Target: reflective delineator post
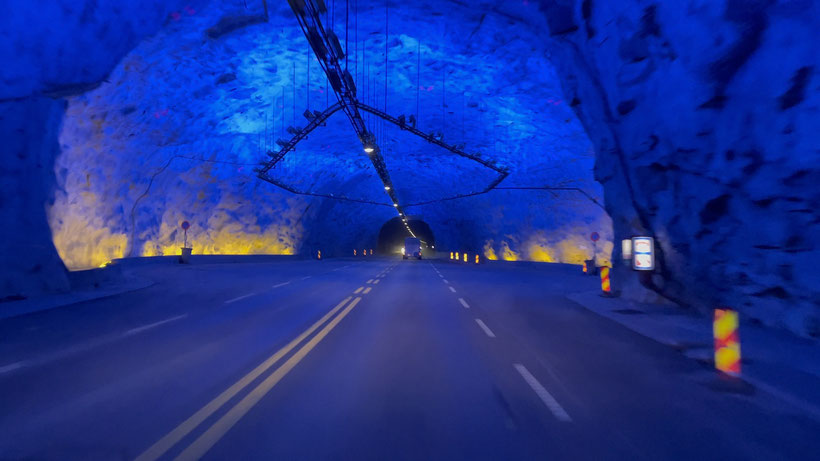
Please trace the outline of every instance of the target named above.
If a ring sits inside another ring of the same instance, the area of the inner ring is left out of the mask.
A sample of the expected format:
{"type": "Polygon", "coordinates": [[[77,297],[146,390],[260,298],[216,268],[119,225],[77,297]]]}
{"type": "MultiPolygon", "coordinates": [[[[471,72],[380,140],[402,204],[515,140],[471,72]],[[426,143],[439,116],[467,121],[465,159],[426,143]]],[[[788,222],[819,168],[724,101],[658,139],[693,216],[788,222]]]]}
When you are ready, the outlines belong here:
{"type": "Polygon", "coordinates": [[[469,254],[465,253],[463,255],[463,262],[468,262],[468,255],[469,254]]]}
{"type": "Polygon", "coordinates": [[[584,261],[583,264],[583,273],[587,273],[588,271],[588,269],[586,261],[584,261]]]}
{"type": "Polygon", "coordinates": [[[475,264],[479,264],[479,256],[477,253],[475,256],[475,264]]]}
{"type": "Polygon", "coordinates": [[[739,377],[741,372],[741,357],[740,344],[738,330],[738,315],[736,311],[729,309],[714,309],[713,331],[715,354],[714,359],[716,369],[728,375],[735,377],[739,377]]]}
{"type": "Polygon", "coordinates": [[[363,256],[367,256],[367,250],[365,249],[363,249],[363,256]]]}
{"type": "Polygon", "coordinates": [[[455,252],[455,258],[456,260],[460,260],[460,257],[459,252],[455,252]]]}
{"type": "Polygon", "coordinates": [[[353,251],[354,256],[358,255],[357,254],[357,250],[355,248],[353,251]]]}
{"type": "Polygon", "coordinates": [[[371,247],[370,251],[370,255],[373,255],[373,250],[371,247]]]}
{"type": "Polygon", "coordinates": [[[611,290],[610,275],[610,268],[606,266],[602,266],[604,267],[600,267],[600,271],[602,294],[603,296],[608,297],[612,296],[611,290]]]}
{"type": "Polygon", "coordinates": [[[454,253],[452,252],[450,252],[450,258],[451,260],[454,259],[454,253]]]}
{"type": "Polygon", "coordinates": [[[321,260],[322,256],[321,254],[321,250],[318,250],[317,253],[317,259],[320,260],[321,260]]]}

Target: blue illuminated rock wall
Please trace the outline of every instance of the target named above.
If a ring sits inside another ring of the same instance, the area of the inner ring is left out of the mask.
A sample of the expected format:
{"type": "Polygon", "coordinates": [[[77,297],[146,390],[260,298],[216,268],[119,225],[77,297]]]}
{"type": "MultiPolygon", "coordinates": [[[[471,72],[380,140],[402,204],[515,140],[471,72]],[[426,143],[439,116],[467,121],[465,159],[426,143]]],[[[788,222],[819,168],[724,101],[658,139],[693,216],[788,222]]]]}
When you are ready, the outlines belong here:
{"type": "MultiPolygon", "coordinates": [[[[703,309],[729,303],[748,316],[804,334],[816,334],[820,295],[812,267],[818,256],[818,89],[816,41],[820,18],[817,0],[740,0],[679,2],[558,0],[471,3],[422,1],[399,5],[359,0],[346,32],[341,1],[326,20],[339,37],[350,39],[350,61],[362,101],[393,114],[418,114],[419,126],[511,170],[506,187],[580,187],[605,204],[610,219],[595,203],[573,192],[499,190],[465,199],[408,207],[408,213],[431,224],[440,249],[483,251],[487,257],[578,262],[590,253],[587,234],[595,229],[605,236],[600,259],[607,260],[614,240],[645,232],[658,240],[659,271],[644,283],[672,298],[703,309]]],[[[306,191],[383,202],[381,206],[293,195],[256,179],[251,170],[289,125],[304,126],[303,110],[321,110],[333,100],[285,1],[265,12],[260,2],[211,1],[192,2],[60,2],[15,9],[0,43],[2,61],[16,64],[0,68],[3,131],[13,140],[3,152],[10,166],[2,189],[4,222],[35,223],[7,228],[8,239],[43,251],[3,252],[3,263],[27,256],[32,280],[60,279],[61,264],[54,257],[37,205],[46,201],[57,250],[71,269],[93,266],[119,256],[175,253],[182,242],[178,222],[189,219],[194,252],[289,253],[322,249],[325,254],[349,255],[353,249],[374,246],[379,227],[395,214],[345,118],[338,113],[274,169],[277,179],[306,191]],[[59,139],[60,158],[53,146],[62,104],[37,101],[44,96],[70,96],[59,139]],[[35,123],[25,131],[8,115],[23,110],[35,123]],[[30,200],[12,201],[7,198],[31,188],[30,200]]],[[[407,204],[478,191],[493,178],[492,172],[371,120],[401,202],[407,204]]],[[[630,293],[638,284],[617,266],[615,282],[630,293]]],[[[4,294],[13,293],[16,282],[4,271],[4,294]]]]}
{"type": "Polygon", "coordinates": [[[816,130],[820,119],[820,55],[815,46],[820,28],[820,1],[749,0],[666,2],[585,0],[544,2],[541,7],[552,59],[557,66],[566,91],[597,150],[596,178],[604,184],[607,208],[613,219],[616,239],[644,233],[657,237],[661,269],[652,282],[669,297],[705,309],[728,304],[750,317],[804,334],[820,335],[820,290],[814,268],[820,254],[816,236],[820,235],[820,131],[816,130]]]}
{"type": "MultiPolygon", "coordinates": [[[[336,113],[271,172],[278,179],[301,190],[379,202],[382,206],[294,195],[256,178],[252,170],[278,138],[289,139],[286,126],[305,126],[304,109],[322,110],[335,99],[286,2],[270,6],[266,22],[262,2],[209,2],[171,14],[164,29],[126,55],[101,87],[70,99],[60,141],[62,152],[56,168],[61,187],[50,213],[55,244],[70,268],[91,267],[120,256],[176,254],[182,243],[181,220],[192,222],[189,238],[195,253],[309,253],[321,249],[325,255],[351,255],[354,248],[375,248],[379,227],[396,214],[343,112],[336,113]]],[[[384,110],[386,74],[386,110],[395,115],[417,113],[421,130],[443,132],[445,140],[497,162],[512,172],[503,186],[577,186],[600,198],[600,188],[592,179],[593,152],[581,125],[563,99],[555,75],[536,36],[516,22],[482,9],[459,8],[458,18],[442,16],[442,4],[422,2],[389,10],[390,32],[385,63],[384,3],[359,1],[348,28],[351,73],[355,73],[361,101],[384,110]]],[[[579,262],[593,251],[585,237],[593,229],[610,236],[608,219],[601,208],[575,192],[497,191],[467,199],[407,207],[407,213],[430,224],[441,247],[466,250],[500,258],[579,262]]],[[[495,172],[372,119],[367,121],[376,133],[402,205],[480,191],[495,178],[495,172]]],[[[344,39],[344,8],[340,5],[326,22],[344,39]]],[[[607,259],[611,244],[601,246],[601,260],[607,259]]]]}
{"type": "Polygon", "coordinates": [[[2,2],[0,20],[0,144],[0,223],[0,298],[69,289],[65,267],[56,252],[49,228],[45,209],[53,203],[55,186],[54,162],[60,151],[57,141],[65,107],[62,97],[83,92],[100,85],[115,64],[146,35],[157,31],[177,1],[118,2],[79,2],[63,0],[46,2],[2,2]]]}

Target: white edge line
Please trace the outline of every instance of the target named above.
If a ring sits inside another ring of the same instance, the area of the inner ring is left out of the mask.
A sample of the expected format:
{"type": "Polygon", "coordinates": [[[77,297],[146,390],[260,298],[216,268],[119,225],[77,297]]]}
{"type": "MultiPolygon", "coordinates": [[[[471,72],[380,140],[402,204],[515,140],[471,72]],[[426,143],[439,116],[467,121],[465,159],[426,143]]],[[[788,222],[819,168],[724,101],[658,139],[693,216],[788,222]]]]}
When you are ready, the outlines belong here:
{"type": "Polygon", "coordinates": [[[146,325],[130,329],[123,333],[123,336],[130,336],[159,326],[167,323],[182,319],[188,316],[187,313],[146,325]]]}
{"type": "Polygon", "coordinates": [[[555,399],[527,369],[524,365],[518,363],[513,365],[522,377],[558,420],[566,422],[572,422],[571,418],[567,413],[555,399]]]}
{"type": "Polygon", "coordinates": [[[458,298],[459,302],[461,303],[464,308],[470,308],[469,304],[462,298],[458,298]]]}
{"type": "Polygon", "coordinates": [[[276,285],[273,286],[273,288],[276,288],[284,286],[290,284],[290,281],[288,281],[286,282],[280,283],[276,285]]]}
{"type": "Polygon", "coordinates": [[[230,300],[225,301],[224,304],[228,304],[247,298],[256,294],[255,292],[244,295],[230,300]]]}

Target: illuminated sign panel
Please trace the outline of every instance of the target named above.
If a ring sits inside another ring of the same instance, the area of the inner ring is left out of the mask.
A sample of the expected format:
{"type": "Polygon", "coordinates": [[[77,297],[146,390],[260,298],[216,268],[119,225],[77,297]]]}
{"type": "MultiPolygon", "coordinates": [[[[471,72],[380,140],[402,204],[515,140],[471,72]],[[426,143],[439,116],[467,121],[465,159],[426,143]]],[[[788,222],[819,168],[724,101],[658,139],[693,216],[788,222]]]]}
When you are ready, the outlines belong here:
{"type": "Polygon", "coordinates": [[[654,241],[652,237],[632,237],[632,266],[634,270],[654,270],[655,266],[654,259],[654,241]]]}

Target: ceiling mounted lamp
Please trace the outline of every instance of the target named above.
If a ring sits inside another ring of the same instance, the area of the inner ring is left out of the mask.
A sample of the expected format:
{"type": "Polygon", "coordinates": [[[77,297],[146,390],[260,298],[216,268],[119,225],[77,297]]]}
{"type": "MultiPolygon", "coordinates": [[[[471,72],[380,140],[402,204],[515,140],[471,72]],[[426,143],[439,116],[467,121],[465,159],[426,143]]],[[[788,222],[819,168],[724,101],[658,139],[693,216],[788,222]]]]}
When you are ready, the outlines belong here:
{"type": "Polygon", "coordinates": [[[364,151],[369,154],[375,151],[373,147],[368,145],[364,147],[364,151]]]}
{"type": "Polygon", "coordinates": [[[385,186],[384,189],[388,191],[392,188],[389,186],[385,186]]]}
{"type": "Polygon", "coordinates": [[[394,203],[393,204],[394,207],[398,207],[398,204],[394,203]]]}

